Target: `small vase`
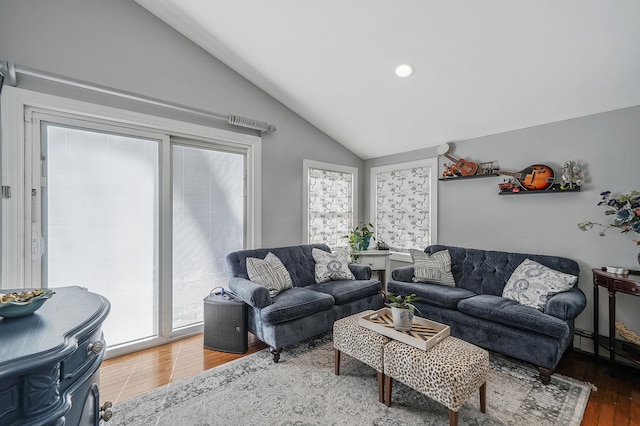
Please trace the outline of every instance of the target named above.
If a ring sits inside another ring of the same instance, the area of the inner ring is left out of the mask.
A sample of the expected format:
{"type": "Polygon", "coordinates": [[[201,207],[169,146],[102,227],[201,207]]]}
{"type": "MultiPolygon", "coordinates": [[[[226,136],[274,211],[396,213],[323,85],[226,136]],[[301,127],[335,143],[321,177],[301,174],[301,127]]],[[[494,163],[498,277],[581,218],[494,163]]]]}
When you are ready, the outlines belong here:
{"type": "Polygon", "coordinates": [[[414,314],[412,309],[404,309],[393,307],[391,307],[392,313],[393,324],[395,329],[401,331],[409,331],[412,326],[412,322],[414,314]]]}

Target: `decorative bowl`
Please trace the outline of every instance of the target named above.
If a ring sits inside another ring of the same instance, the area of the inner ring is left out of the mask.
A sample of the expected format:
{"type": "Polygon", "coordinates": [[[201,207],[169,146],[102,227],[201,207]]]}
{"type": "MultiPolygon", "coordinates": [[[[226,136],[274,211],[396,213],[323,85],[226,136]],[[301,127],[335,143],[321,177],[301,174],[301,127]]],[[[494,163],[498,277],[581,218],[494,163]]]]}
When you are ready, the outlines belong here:
{"type": "Polygon", "coordinates": [[[0,294],[0,300],[7,299],[9,295],[14,296],[13,300],[9,300],[4,302],[0,302],[0,317],[9,318],[19,317],[31,314],[38,310],[45,302],[56,293],[50,289],[35,289],[33,290],[26,290],[19,293],[0,294]]]}

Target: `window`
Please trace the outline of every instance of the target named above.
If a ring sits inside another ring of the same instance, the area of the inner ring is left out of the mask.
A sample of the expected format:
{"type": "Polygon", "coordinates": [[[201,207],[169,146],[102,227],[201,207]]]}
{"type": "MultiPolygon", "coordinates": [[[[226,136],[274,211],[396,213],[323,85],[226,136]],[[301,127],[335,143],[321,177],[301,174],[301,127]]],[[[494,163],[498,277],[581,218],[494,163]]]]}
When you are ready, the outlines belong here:
{"type": "Polygon", "coordinates": [[[303,188],[304,217],[303,222],[303,234],[307,239],[307,243],[324,243],[332,247],[347,246],[347,242],[344,238],[355,223],[357,216],[356,206],[357,196],[357,168],[304,160],[303,165],[304,169],[303,174],[304,183],[303,188]]]}
{"type": "Polygon", "coordinates": [[[371,209],[372,215],[375,219],[376,236],[378,241],[385,241],[393,252],[406,252],[410,249],[414,248],[422,250],[430,244],[435,244],[437,240],[437,159],[427,159],[418,161],[402,163],[371,168],[371,209]]]}
{"type": "Polygon", "coordinates": [[[228,278],[225,257],[228,252],[260,245],[260,137],[253,136],[47,95],[5,86],[2,96],[2,157],[3,185],[11,186],[11,197],[2,202],[2,263],[0,288],[80,285],[109,298],[112,308],[103,328],[109,344],[109,356],[119,355],[202,330],[203,299],[213,287],[225,285],[228,278]]]}

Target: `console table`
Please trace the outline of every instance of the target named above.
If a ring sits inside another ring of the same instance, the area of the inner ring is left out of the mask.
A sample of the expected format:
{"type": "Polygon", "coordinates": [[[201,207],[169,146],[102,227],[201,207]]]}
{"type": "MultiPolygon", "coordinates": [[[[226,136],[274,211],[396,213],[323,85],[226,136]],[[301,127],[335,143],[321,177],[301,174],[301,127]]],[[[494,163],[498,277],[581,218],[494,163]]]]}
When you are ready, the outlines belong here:
{"type": "Polygon", "coordinates": [[[630,271],[630,274],[624,275],[609,273],[597,268],[592,269],[593,274],[594,324],[594,357],[598,359],[599,346],[606,347],[609,351],[610,373],[611,377],[615,375],[615,358],[617,354],[640,364],[640,352],[628,349],[632,348],[631,343],[627,344],[616,339],[615,320],[616,298],[616,293],[619,292],[636,296],[640,296],[640,271],[630,271]],[[608,314],[609,318],[609,337],[599,335],[599,287],[603,287],[608,290],[609,296],[608,314]]]}
{"type": "MultiPolygon", "coordinates": [[[[101,327],[111,307],[106,298],[80,287],[62,287],[53,289],[56,293],[35,313],[19,318],[0,318],[0,425],[98,425],[100,421],[110,418],[110,402],[100,408],[99,397],[99,368],[105,354],[105,343],[101,327]]],[[[22,291],[24,289],[9,289],[0,292],[22,291]]]]}

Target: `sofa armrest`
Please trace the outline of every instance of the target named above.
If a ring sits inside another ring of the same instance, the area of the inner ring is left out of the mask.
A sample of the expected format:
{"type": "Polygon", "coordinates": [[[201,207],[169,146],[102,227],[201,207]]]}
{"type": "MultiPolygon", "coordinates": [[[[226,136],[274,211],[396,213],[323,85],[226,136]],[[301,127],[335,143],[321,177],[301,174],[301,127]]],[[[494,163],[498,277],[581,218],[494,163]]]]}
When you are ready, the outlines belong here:
{"type": "Polygon", "coordinates": [[[348,266],[351,271],[355,277],[356,280],[367,280],[371,279],[371,269],[369,266],[350,263],[348,266]]]}
{"type": "Polygon", "coordinates": [[[393,269],[391,276],[392,276],[392,280],[404,282],[413,282],[414,274],[414,268],[412,264],[408,266],[401,267],[393,269]]]}
{"type": "Polygon", "coordinates": [[[575,318],[586,308],[586,296],[579,288],[575,287],[568,291],[559,293],[558,293],[549,299],[545,307],[545,313],[563,320],[570,320],[575,318]]]}
{"type": "Polygon", "coordinates": [[[234,277],[229,280],[229,287],[233,293],[249,305],[255,308],[261,309],[271,304],[272,302],[269,292],[266,288],[256,283],[241,277],[234,277]]]}

